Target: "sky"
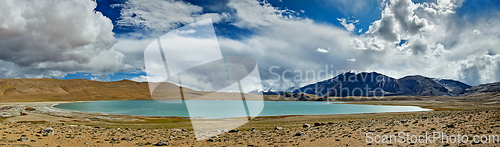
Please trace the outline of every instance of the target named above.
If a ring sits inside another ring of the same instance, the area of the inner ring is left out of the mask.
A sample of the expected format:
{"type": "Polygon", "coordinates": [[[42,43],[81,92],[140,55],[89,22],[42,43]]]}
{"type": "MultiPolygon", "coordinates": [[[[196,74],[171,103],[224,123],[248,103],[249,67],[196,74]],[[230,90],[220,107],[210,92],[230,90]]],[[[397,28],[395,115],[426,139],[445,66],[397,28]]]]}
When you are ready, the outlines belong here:
{"type": "Polygon", "coordinates": [[[113,81],[125,79],[144,82],[147,78],[144,62],[144,49],[155,39],[164,34],[187,25],[210,18],[213,24],[218,43],[223,56],[249,56],[257,61],[262,87],[297,87],[327,79],[336,75],[338,71],[377,72],[396,78],[400,78],[409,75],[421,75],[435,78],[454,79],[471,85],[475,85],[500,81],[500,1],[496,0],[336,0],[271,0],[267,1],[247,0],[105,0],[47,0],[43,1],[21,0],[6,0],[0,8],[0,78],[32,78],[85,79],[103,81],[113,81]],[[332,72],[327,74],[317,74],[323,70],[332,72]],[[306,74],[309,70],[316,74],[306,74]]]}

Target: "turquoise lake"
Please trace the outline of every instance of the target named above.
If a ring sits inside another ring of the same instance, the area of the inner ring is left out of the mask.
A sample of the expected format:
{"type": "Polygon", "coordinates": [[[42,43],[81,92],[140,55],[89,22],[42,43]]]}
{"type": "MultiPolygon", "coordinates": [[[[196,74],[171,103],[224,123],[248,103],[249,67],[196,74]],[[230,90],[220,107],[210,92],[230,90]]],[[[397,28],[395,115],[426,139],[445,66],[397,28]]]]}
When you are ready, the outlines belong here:
{"type": "MultiPolygon", "coordinates": [[[[148,116],[172,116],[189,117],[206,118],[204,119],[221,118],[246,117],[247,112],[241,101],[219,101],[197,100],[189,100],[185,101],[177,100],[163,100],[159,101],[153,100],[119,100],[117,101],[96,101],[69,103],[65,103],[54,106],[56,108],[75,111],[90,112],[125,115],[148,116]]],[[[387,112],[400,112],[423,111],[431,111],[431,109],[427,109],[411,106],[394,106],[372,105],[341,104],[343,102],[330,102],[330,105],[326,102],[296,101],[247,101],[246,105],[251,109],[256,108],[252,106],[257,106],[264,109],[259,109],[251,111],[253,115],[264,116],[300,115],[317,115],[340,114],[378,113],[387,112]]]]}

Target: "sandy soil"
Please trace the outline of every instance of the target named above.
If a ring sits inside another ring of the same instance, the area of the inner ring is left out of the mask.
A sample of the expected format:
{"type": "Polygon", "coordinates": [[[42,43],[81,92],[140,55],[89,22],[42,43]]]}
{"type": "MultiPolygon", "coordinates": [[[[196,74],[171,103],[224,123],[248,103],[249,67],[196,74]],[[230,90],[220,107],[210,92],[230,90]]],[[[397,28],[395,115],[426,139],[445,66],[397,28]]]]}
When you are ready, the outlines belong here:
{"type": "Polygon", "coordinates": [[[387,101],[375,101],[357,100],[350,103],[365,104],[398,105],[410,105],[433,109],[437,111],[425,112],[391,113],[344,115],[298,116],[260,117],[240,127],[233,133],[225,133],[213,138],[197,141],[191,127],[190,120],[186,118],[170,117],[152,117],[130,116],[77,112],[62,110],[51,107],[55,104],[66,102],[42,102],[0,103],[0,110],[1,117],[0,132],[2,136],[0,145],[11,146],[146,146],[152,146],[162,140],[170,146],[391,146],[500,146],[499,142],[472,144],[474,135],[500,135],[500,104],[496,103],[476,101],[468,101],[452,99],[440,101],[433,98],[424,98],[417,100],[387,101]],[[468,143],[444,142],[439,139],[434,142],[421,143],[401,142],[393,141],[389,143],[376,142],[368,143],[367,133],[380,136],[385,135],[389,136],[401,133],[412,135],[432,134],[434,132],[440,132],[450,135],[460,134],[469,136],[468,143]],[[54,129],[54,134],[47,134],[39,131],[46,128],[54,129]],[[25,136],[25,141],[17,140],[25,136]],[[304,128],[305,123],[312,126],[304,128]],[[20,116],[21,111],[27,115],[20,116]]]}

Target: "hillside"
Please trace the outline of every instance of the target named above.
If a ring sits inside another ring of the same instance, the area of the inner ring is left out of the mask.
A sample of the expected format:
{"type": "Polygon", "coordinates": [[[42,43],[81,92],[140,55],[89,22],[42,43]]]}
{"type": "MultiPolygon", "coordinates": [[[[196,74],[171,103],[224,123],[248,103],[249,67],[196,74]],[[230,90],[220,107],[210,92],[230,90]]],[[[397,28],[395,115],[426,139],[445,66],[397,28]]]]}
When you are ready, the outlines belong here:
{"type": "Polygon", "coordinates": [[[500,91],[500,82],[495,82],[497,83],[491,83],[478,85],[464,90],[464,91],[460,93],[461,96],[465,96],[477,94],[486,93],[499,93],[500,91]]]}
{"type": "Polygon", "coordinates": [[[374,72],[366,73],[366,72],[355,74],[357,73],[347,72],[327,80],[304,86],[297,91],[292,92],[295,93],[303,92],[308,94],[325,95],[341,97],[350,96],[399,96],[403,95],[406,96],[457,96],[458,94],[471,86],[458,81],[443,79],[436,79],[418,75],[412,76],[408,76],[398,79],[393,78],[379,73],[374,72]]]}
{"type": "Polygon", "coordinates": [[[80,79],[63,80],[55,79],[0,79],[0,102],[23,101],[73,101],[96,100],[115,100],[128,99],[132,100],[145,99],[152,99],[148,87],[148,83],[137,82],[126,80],[111,82],[103,82],[80,79]]]}
{"type": "MultiPolygon", "coordinates": [[[[45,101],[85,101],[108,100],[151,100],[153,99],[150,92],[148,82],[138,82],[127,80],[108,82],[93,81],[82,79],[61,80],[59,79],[0,79],[0,102],[22,102],[45,101]]],[[[210,92],[198,91],[183,87],[183,95],[185,100],[241,100],[241,93],[210,92]]],[[[163,83],[159,84],[151,84],[158,89],[165,89],[163,90],[155,90],[153,93],[155,100],[180,100],[182,99],[179,93],[179,87],[176,85],[168,83],[163,83]]],[[[246,100],[262,100],[263,95],[245,94],[246,100]]],[[[268,96],[263,96],[269,101],[268,96]]]]}

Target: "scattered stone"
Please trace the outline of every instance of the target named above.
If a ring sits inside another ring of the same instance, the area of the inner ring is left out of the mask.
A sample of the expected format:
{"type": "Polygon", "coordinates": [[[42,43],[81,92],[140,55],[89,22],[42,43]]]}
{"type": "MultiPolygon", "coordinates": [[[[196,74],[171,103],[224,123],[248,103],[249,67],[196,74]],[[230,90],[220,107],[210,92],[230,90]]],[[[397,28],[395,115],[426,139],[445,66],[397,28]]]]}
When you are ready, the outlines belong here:
{"type": "Polygon", "coordinates": [[[18,141],[24,141],[22,142],[26,141],[30,141],[27,137],[21,136],[19,140],[18,138],[18,141]]]}
{"type": "Polygon", "coordinates": [[[306,134],[302,132],[298,132],[293,136],[302,136],[306,135],[306,134]]]}
{"type": "Polygon", "coordinates": [[[133,139],[129,137],[123,137],[125,138],[121,138],[121,140],[132,141],[133,139]]]}
{"type": "Polygon", "coordinates": [[[321,124],[319,123],[314,123],[314,126],[321,126],[321,124]]]}
{"type": "Polygon", "coordinates": [[[171,131],[181,132],[183,130],[180,129],[175,128],[171,129],[171,131]]]}
{"type": "Polygon", "coordinates": [[[423,116],[422,119],[428,119],[428,117],[427,116],[423,116]]]}
{"type": "Polygon", "coordinates": [[[456,127],[452,124],[448,125],[446,125],[446,128],[454,128],[456,127]]]}
{"type": "Polygon", "coordinates": [[[328,122],[329,125],[333,125],[335,123],[331,122],[328,122]]]}
{"type": "Polygon", "coordinates": [[[54,129],[49,127],[49,128],[42,129],[40,132],[40,133],[50,135],[54,135],[54,129]]]}
{"type": "Polygon", "coordinates": [[[168,144],[168,142],[161,140],[163,141],[159,141],[156,145],[157,146],[167,146],[168,144]]]}
{"type": "Polygon", "coordinates": [[[207,138],[207,142],[214,142],[214,139],[210,139],[212,138],[208,139],[207,138]]]}
{"type": "Polygon", "coordinates": [[[303,128],[310,128],[312,126],[309,124],[305,124],[304,123],[303,128]]]}
{"type": "Polygon", "coordinates": [[[281,127],[275,127],[274,131],[275,130],[283,130],[283,128],[281,127]]]}
{"type": "Polygon", "coordinates": [[[183,129],[180,131],[186,132],[187,130],[188,129],[183,129]]]}
{"type": "Polygon", "coordinates": [[[239,130],[235,129],[231,130],[227,133],[239,133],[239,130]]]}
{"type": "Polygon", "coordinates": [[[256,128],[253,128],[249,131],[256,131],[256,128]]]}

